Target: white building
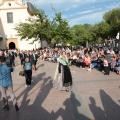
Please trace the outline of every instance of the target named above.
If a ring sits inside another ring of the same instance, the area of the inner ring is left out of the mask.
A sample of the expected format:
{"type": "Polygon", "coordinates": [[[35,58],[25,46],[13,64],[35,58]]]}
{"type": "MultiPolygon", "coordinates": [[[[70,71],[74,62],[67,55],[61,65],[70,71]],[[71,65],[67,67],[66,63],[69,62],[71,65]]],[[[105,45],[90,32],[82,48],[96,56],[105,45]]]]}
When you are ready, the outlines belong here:
{"type": "Polygon", "coordinates": [[[17,33],[14,28],[15,28],[16,24],[18,24],[20,22],[26,22],[24,21],[30,17],[33,17],[30,14],[30,8],[34,7],[33,6],[32,4],[28,2],[27,4],[23,4],[22,1],[23,0],[0,0],[0,49],[4,49],[9,48],[7,49],[12,49],[16,48],[22,50],[30,50],[42,47],[46,47],[48,45],[44,42],[42,42],[42,44],[38,42],[36,42],[33,44],[29,44],[31,41],[22,40],[21,42],[20,38],[17,36],[17,33]]]}

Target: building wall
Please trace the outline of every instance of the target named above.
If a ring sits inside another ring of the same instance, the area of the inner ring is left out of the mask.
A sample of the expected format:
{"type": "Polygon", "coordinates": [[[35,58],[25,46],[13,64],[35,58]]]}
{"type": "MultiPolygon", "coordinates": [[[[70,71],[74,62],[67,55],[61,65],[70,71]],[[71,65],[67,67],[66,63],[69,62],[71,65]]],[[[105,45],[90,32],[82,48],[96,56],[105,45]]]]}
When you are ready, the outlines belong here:
{"type": "Polygon", "coordinates": [[[21,0],[17,0],[20,2],[18,3],[16,3],[16,0],[3,0],[4,3],[1,3],[0,6],[0,33],[3,37],[3,41],[0,42],[0,46],[2,43],[2,48],[6,48],[7,47],[8,49],[9,44],[11,41],[15,43],[16,44],[16,48],[22,50],[28,50],[28,49],[30,50],[41,47],[40,43],[36,42],[33,44],[28,44],[32,41],[31,40],[29,41],[23,40],[21,41],[19,37],[17,35],[16,37],[17,33],[14,28],[15,28],[16,25],[20,22],[26,22],[26,19],[33,16],[30,16],[27,10],[27,5],[20,4],[21,2],[21,0]],[[13,14],[13,23],[7,23],[7,14],[8,12],[12,12],[13,14]],[[9,6],[9,3],[11,3],[11,6],[9,6]]]}
{"type": "Polygon", "coordinates": [[[4,39],[0,41],[0,49],[5,49],[6,48],[5,45],[6,47],[6,42],[4,29],[3,26],[3,25],[0,17],[0,34],[2,37],[4,39]]]}

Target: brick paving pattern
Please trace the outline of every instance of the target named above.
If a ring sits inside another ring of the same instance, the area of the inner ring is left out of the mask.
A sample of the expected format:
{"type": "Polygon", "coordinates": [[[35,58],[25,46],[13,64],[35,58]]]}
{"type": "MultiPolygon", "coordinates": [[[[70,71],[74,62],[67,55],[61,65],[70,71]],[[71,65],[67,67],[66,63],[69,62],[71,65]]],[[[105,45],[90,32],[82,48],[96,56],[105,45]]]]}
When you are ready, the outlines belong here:
{"type": "MultiPolygon", "coordinates": [[[[16,96],[20,107],[20,111],[16,112],[13,107],[11,100],[10,102],[10,97],[8,96],[9,100],[10,110],[6,112],[2,110],[2,101],[0,101],[0,120],[120,120],[120,101],[119,103],[120,95],[120,76],[115,74],[116,73],[112,73],[108,76],[105,76],[100,72],[96,70],[88,71],[85,69],[75,67],[71,66],[70,68],[72,73],[73,78],[73,82],[74,84],[71,92],[60,91],[57,89],[53,88],[52,84],[55,71],[56,67],[56,63],[47,62],[40,60],[39,61],[37,65],[38,69],[37,71],[33,73],[33,78],[32,84],[30,88],[25,88],[25,78],[19,75],[20,70],[21,72],[21,68],[19,60],[17,58],[15,70],[12,74],[13,78],[14,90],[16,96]]],[[[1,93],[0,96],[1,98],[1,93]]]]}

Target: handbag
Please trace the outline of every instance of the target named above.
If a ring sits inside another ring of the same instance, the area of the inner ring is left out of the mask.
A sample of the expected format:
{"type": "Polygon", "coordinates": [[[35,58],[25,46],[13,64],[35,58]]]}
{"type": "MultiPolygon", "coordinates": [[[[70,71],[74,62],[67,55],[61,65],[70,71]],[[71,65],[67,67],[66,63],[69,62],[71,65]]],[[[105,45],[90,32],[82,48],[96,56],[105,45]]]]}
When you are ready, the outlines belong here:
{"type": "Polygon", "coordinates": [[[25,76],[25,75],[24,71],[20,71],[19,74],[19,76],[25,76]]]}

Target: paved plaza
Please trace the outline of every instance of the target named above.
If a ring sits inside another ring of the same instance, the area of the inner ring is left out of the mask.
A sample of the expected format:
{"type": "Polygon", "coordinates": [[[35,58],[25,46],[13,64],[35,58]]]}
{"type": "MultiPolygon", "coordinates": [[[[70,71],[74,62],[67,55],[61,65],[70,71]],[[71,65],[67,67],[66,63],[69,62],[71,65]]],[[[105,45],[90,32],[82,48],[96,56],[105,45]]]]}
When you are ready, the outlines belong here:
{"type": "MultiPolygon", "coordinates": [[[[71,91],[70,92],[60,91],[57,89],[53,88],[53,84],[52,84],[56,67],[56,63],[53,63],[46,61],[39,60],[37,66],[38,70],[37,71],[33,73],[32,84],[30,88],[26,88],[25,85],[25,78],[19,75],[20,70],[21,72],[21,68],[19,59],[16,60],[16,65],[15,70],[12,74],[13,77],[14,91],[17,98],[18,104],[20,108],[19,112],[16,112],[12,104],[10,97],[8,96],[9,100],[10,110],[8,111],[3,111],[2,108],[2,102],[0,99],[0,120],[120,120],[120,75],[116,75],[115,73],[110,73],[112,74],[106,76],[102,73],[94,69],[92,71],[88,71],[85,69],[79,68],[72,66],[70,67],[73,79],[73,87],[71,91]]],[[[0,97],[1,99],[1,95],[0,93],[0,97]]]]}

